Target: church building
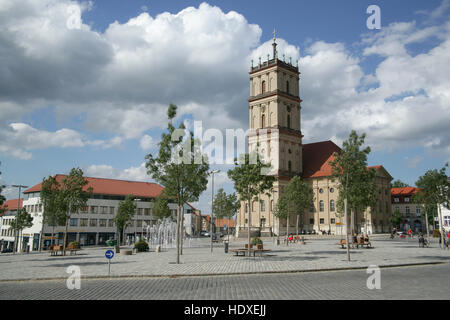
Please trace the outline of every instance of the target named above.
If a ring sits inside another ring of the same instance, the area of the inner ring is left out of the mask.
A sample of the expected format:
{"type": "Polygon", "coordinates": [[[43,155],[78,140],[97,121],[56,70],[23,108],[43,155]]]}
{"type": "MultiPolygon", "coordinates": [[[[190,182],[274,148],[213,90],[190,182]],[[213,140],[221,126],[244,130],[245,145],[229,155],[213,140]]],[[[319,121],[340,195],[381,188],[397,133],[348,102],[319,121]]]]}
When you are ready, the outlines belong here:
{"type": "MultiPolygon", "coordinates": [[[[329,232],[336,235],[345,234],[345,222],[343,216],[337,213],[338,187],[337,182],[332,182],[330,161],[334,159],[333,152],[340,153],[340,148],[331,141],[325,141],[307,144],[302,144],[301,117],[301,101],[299,91],[300,72],[298,66],[293,65],[291,59],[278,59],[276,39],[274,35],[273,48],[273,59],[258,63],[250,68],[249,124],[251,133],[248,140],[249,153],[257,149],[264,161],[271,163],[276,180],[268,195],[260,195],[258,201],[252,201],[249,209],[246,202],[242,202],[238,213],[236,231],[238,237],[247,237],[250,210],[251,236],[286,235],[286,219],[278,219],[272,214],[277,202],[290,180],[295,176],[301,176],[313,189],[315,201],[309,211],[300,218],[290,217],[289,233],[296,233],[298,223],[298,232],[329,232]]],[[[390,189],[391,176],[381,165],[373,167],[377,173],[378,197],[376,207],[367,209],[363,214],[358,214],[355,223],[357,232],[361,232],[365,226],[370,234],[390,231],[391,204],[390,189]]]]}

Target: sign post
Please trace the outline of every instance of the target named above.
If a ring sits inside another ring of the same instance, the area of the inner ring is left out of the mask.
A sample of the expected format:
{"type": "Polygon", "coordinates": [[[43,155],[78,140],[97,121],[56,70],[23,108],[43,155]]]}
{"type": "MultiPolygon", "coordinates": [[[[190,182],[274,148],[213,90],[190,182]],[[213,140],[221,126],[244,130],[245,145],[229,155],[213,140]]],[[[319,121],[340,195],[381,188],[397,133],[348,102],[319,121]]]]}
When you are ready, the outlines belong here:
{"type": "Polygon", "coordinates": [[[114,251],[112,250],[107,250],[105,254],[105,256],[108,260],[108,276],[110,276],[110,262],[111,260],[114,256],[114,251]]]}

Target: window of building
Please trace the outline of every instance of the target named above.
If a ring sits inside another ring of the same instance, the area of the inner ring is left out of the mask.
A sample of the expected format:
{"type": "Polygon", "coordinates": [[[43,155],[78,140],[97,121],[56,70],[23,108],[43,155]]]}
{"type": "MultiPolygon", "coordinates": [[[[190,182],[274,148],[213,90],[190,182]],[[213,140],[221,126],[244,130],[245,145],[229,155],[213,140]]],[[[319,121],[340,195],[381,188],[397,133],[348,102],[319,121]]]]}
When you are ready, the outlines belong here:
{"type": "Polygon", "coordinates": [[[106,227],[107,219],[99,219],[99,227],[106,227]]]}
{"type": "Polygon", "coordinates": [[[265,218],[261,218],[260,221],[260,225],[261,227],[265,227],[266,219],[265,218]]]}
{"type": "Polygon", "coordinates": [[[75,227],[78,226],[78,219],[76,218],[70,218],[69,222],[69,226],[75,227]]]}
{"type": "Polygon", "coordinates": [[[408,203],[410,202],[410,198],[409,197],[405,197],[404,200],[407,204],[408,203]]]}
{"type": "Polygon", "coordinates": [[[98,212],[98,207],[96,206],[91,206],[91,210],[90,213],[93,214],[97,214],[98,212]]]}
{"type": "Polygon", "coordinates": [[[394,198],[394,202],[397,203],[399,202],[399,198],[394,198]]]}
{"type": "Polygon", "coordinates": [[[314,223],[314,218],[310,218],[310,224],[313,225],[314,223]]]}
{"type": "Polygon", "coordinates": [[[89,222],[89,226],[92,227],[96,227],[97,225],[97,219],[90,219],[89,222]]]}
{"type": "Polygon", "coordinates": [[[334,200],[330,200],[330,211],[334,212],[335,210],[335,201],[334,200]]]}
{"type": "Polygon", "coordinates": [[[311,203],[310,210],[310,212],[315,212],[315,208],[314,203],[311,203]]]}
{"type": "Polygon", "coordinates": [[[287,118],[287,126],[290,130],[291,126],[291,117],[288,113],[287,118]]]}
{"type": "Polygon", "coordinates": [[[319,194],[320,192],[322,194],[324,191],[321,187],[319,190],[319,194]]]}
{"type": "Polygon", "coordinates": [[[421,209],[418,205],[416,208],[416,215],[420,215],[421,213],[421,209]]]}
{"type": "Polygon", "coordinates": [[[324,224],[324,218],[320,218],[320,224],[324,224]]]}
{"type": "Polygon", "coordinates": [[[271,200],[271,206],[270,204],[271,210],[272,212],[273,210],[273,206],[274,202],[275,201],[271,200]]]}
{"type": "Polygon", "coordinates": [[[290,93],[289,82],[290,81],[286,81],[286,92],[289,93],[290,93]]]}
{"type": "Polygon", "coordinates": [[[80,219],[80,225],[81,227],[85,227],[88,226],[88,220],[87,218],[84,218],[80,219]]]}
{"type": "Polygon", "coordinates": [[[322,200],[320,200],[319,203],[320,212],[323,212],[324,210],[324,201],[322,200]]]}
{"type": "Polygon", "coordinates": [[[261,211],[264,212],[265,210],[265,201],[264,200],[260,200],[261,211]]]}
{"type": "Polygon", "coordinates": [[[291,161],[288,161],[288,170],[290,174],[292,171],[292,165],[291,161]]]}
{"type": "Polygon", "coordinates": [[[334,188],[330,188],[330,193],[334,193],[334,188]]]}
{"type": "Polygon", "coordinates": [[[248,219],[246,218],[245,220],[245,224],[248,224],[248,219]]]}
{"type": "Polygon", "coordinates": [[[406,214],[409,215],[410,213],[410,207],[408,206],[406,206],[405,209],[406,214]]]}
{"type": "Polygon", "coordinates": [[[108,214],[109,209],[110,208],[106,206],[102,206],[101,209],[101,213],[104,214],[108,214]]]}
{"type": "Polygon", "coordinates": [[[446,227],[450,226],[450,216],[443,216],[443,225],[446,227]]]}
{"type": "Polygon", "coordinates": [[[115,207],[109,207],[110,211],[109,214],[114,215],[115,207]]]}
{"type": "Polygon", "coordinates": [[[144,215],[148,216],[149,214],[150,216],[150,209],[149,208],[145,208],[144,211],[144,215]]]}
{"type": "Polygon", "coordinates": [[[87,213],[88,211],[88,206],[83,206],[82,208],[81,206],[80,212],[83,213],[87,213]]]}
{"type": "Polygon", "coordinates": [[[262,81],[262,93],[265,93],[266,91],[266,81],[262,81]]]}
{"type": "Polygon", "coordinates": [[[335,224],[335,218],[331,218],[330,222],[331,224],[335,224]]]}
{"type": "Polygon", "coordinates": [[[108,222],[108,227],[114,227],[114,223],[113,219],[109,219],[108,222]]]}
{"type": "Polygon", "coordinates": [[[265,122],[265,116],[264,113],[261,117],[261,128],[265,128],[266,127],[265,122]]]}
{"type": "Polygon", "coordinates": [[[137,220],[137,227],[142,227],[142,220],[137,220]]]}
{"type": "Polygon", "coordinates": [[[138,216],[139,215],[143,215],[143,208],[138,208],[137,211],[138,216]]]}

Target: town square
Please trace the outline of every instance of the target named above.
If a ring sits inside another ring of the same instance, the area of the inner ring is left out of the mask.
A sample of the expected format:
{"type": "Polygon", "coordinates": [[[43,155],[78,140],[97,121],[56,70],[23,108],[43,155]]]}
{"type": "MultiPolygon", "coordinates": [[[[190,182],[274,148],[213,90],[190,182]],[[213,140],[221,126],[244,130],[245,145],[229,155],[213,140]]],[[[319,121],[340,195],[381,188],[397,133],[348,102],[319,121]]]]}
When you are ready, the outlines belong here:
{"type": "Polygon", "coordinates": [[[386,1],[323,2],[329,10],[324,16],[318,3],[307,1],[259,8],[236,1],[218,2],[107,1],[27,0],[20,5],[12,0],[0,0],[0,35],[2,67],[0,101],[0,300],[251,300],[255,303],[229,305],[225,308],[184,304],[184,315],[238,315],[271,316],[270,305],[258,304],[257,300],[448,300],[450,224],[449,132],[450,110],[450,0],[412,1],[408,8],[386,1]]]}

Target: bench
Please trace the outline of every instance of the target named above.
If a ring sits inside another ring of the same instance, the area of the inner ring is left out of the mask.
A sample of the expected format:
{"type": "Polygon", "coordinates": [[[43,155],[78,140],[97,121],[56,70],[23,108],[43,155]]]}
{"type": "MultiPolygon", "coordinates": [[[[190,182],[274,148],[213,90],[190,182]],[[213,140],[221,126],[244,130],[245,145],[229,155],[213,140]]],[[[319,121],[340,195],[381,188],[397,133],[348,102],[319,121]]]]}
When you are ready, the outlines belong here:
{"type": "Polygon", "coordinates": [[[250,251],[248,248],[244,249],[245,248],[242,248],[238,249],[230,249],[229,252],[231,252],[235,253],[235,256],[239,256],[242,252],[242,256],[245,256],[248,251],[251,255],[253,252],[253,257],[257,256],[256,255],[256,253],[260,253],[261,257],[263,253],[271,251],[270,249],[262,249],[264,248],[252,249],[251,247],[250,251]]]}
{"type": "Polygon", "coordinates": [[[76,251],[78,251],[81,249],[78,246],[68,245],[67,250],[70,251],[70,255],[75,254],[76,256],[76,251]]]}
{"type": "Polygon", "coordinates": [[[371,243],[368,238],[362,239],[364,238],[358,237],[357,240],[357,248],[359,248],[359,246],[366,246],[366,248],[372,247],[371,244],[371,243]]]}
{"type": "Polygon", "coordinates": [[[61,251],[61,256],[63,253],[63,246],[61,245],[54,245],[50,246],[50,248],[51,256],[57,256],[59,251],[60,253],[61,251]]]}
{"type": "MultiPolygon", "coordinates": [[[[345,249],[345,246],[347,243],[346,239],[341,239],[339,243],[336,244],[339,245],[340,245],[342,249],[345,249]]],[[[354,248],[354,244],[352,242],[350,245],[351,248],[354,248]]]]}

